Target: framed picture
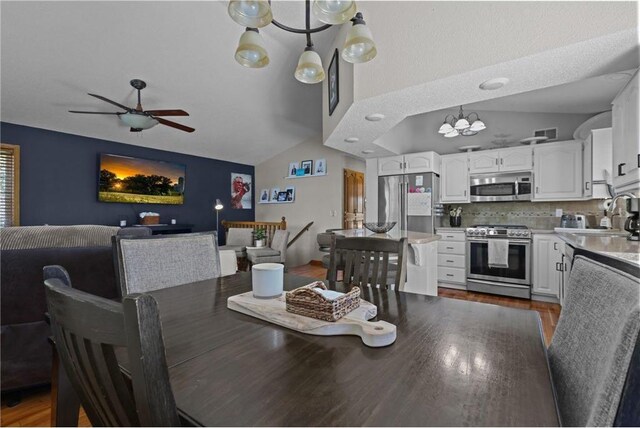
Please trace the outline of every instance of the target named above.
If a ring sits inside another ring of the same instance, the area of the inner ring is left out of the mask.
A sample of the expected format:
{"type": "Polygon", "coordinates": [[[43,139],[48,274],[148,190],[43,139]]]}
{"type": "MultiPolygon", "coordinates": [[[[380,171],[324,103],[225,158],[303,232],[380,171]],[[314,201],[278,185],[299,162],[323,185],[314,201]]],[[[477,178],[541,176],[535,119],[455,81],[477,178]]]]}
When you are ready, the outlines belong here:
{"type": "Polygon", "coordinates": [[[287,194],[286,202],[291,202],[295,201],[295,187],[293,186],[288,186],[285,190],[287,194]]]}
{"type": "Polygon", "coordinates": [[[336,49],[332,58],[330,65],[328,69],[328,93],[329,115],[331,116],[339,102],[339,70],[338,66],[339,60],[338,49],[336,49]]]}
{"type": "Polygon", "coordinates": [[[269,189],[262,189],[260,192],[259,204],[260,203],[264,203],[269,202],[269,189]]]}
{"type": "Polygon", "coordinates": [[[288,172],[288,176],[296,176],[297,172],[298,168],[299,170],[299,166],[298,162],[291,162],[289,165],[288,172]]]}
{"type": "Polygon", "coordinates": [[[287,192],[285,191],[280,191],[278,194],[277,198],[277,202],[286,202],[287,200],[287,192]]]}
{"type": "Polygon", "coordinates": [[[279,192],[280,194],[280,189],[278,188],[272,188],[271,191],[269,200],[270,202],[274,202],[277,201],[278,197],[279,192]]]}
{"type": "Polygon", "coordinates": [[[305,177],[307,175],[312,175],[313,171],[313,161],[311,160],[306,160],[301,162],[301,169],[303,169],[305,177]]]}
{"type": "Polygon", "coordinates": [[[315,170],[314,175],[326,175],[326,159],[319,159],[315,161],[315,170]]]}
{"type": "Polygon", "coordinates": [[[231,209],[252,209],[252,195],[251,191],[252,185],[252,176],[249,174],[231,173],[231,209]]]}

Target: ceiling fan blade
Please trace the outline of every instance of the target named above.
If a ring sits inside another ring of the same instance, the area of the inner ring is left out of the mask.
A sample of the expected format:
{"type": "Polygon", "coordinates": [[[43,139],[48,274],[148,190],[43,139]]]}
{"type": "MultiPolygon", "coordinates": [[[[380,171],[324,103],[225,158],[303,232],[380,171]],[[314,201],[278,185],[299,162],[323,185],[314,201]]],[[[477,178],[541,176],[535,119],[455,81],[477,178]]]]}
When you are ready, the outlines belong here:
{"type": "Polygon", "coordinates": [[[168,109],[164,110],[147,110],[144,112],[155,116],[190,116],[188,115],[190,114],[183,110],[179,109],[168,109]]]}
{"type": "Polygon", "coordinates": [[[73,113],[90,114],[100,114],[115,115],[119,115],[123,113],[118,112],[98,112],[80,111],[76,111],[70,110],[69,112],[73,113]]]}
{"type": "Polygon", "coordinates": [[[128,107],[111,100],[108,99],[99,95],[89,93],[88,95],[89,95],[104,101],[116,106],[117,106],[127,111],[131,111],[132,109],[128,107]]]}
{"type": "Polygon", "coordinates": [[[178,123],[159,118],[154,117],[154,119],[158,121],[161,124],[168,126],[185,131],[190,133],[195,131],[195,129],[190,127],[185,126],[178,123]]]}

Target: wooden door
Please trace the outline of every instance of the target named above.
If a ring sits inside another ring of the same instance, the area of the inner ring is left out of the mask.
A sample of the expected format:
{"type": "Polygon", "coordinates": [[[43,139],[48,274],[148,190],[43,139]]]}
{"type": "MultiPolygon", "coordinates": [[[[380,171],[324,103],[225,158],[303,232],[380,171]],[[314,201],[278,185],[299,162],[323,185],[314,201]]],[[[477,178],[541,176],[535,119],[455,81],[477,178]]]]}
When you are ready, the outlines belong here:
{"type": "Polygon", "coordinates": [[[364,181],[364,173],[348,169],[344,169],[343,191],[344,199],[343,204],[344,208],[343,225],[343,229],[360,229],[363,227],[364,215],[364,194],[365,190],[364,181]]]}

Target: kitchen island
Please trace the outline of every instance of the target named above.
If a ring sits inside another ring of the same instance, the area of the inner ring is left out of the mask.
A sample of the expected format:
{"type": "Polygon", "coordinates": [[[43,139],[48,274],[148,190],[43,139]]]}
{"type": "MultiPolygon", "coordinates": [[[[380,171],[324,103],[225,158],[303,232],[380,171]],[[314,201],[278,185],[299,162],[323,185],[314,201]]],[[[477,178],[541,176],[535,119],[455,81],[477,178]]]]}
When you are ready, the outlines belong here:
{"type": "Polygon", "coordinates": [[[442,238],[439,235],[427,233],[393,229],[387,233],[377,234],[365,229],[350,229],[335,231],[336,235],[341,235],[347,237],[371,237],[397,240],[401,238],[407,238],[408,244],[408,253],[405,259],[407,266],[407,279],[403,291],[413,293],[426,295],[437,296],[438,291],[437,280],[438,276],[437,269],[437,241],[442,238]]]}
{"type": "Polygon", "coordinates": [[[628,240],[626,236],[614,235],[609,235],[594,233],[582,233],[558,232],[558,237],[574,248],[578,248],[597,253],[632,264],[636,266],[640,266],[640,242],[628,240]]]}

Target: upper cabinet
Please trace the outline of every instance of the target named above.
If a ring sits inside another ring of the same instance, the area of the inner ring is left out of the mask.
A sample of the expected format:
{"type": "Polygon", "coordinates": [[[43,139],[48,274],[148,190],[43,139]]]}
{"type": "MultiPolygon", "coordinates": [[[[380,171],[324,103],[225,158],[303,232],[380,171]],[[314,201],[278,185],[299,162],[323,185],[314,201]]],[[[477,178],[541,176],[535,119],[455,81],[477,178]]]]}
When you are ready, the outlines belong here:
{"type": "Polygon", "coordinates": [[[466,152],[461,154],[445,155],[440,158],[441,162],[440,193],[440,201],[444,203],[462,203],[470,201],[469,182],[469,175],[468,156],[466,152]]]}
{"type": "Polygon", "coordinates": [[[610,128],[592,130],[590,134],[584,142],[583,161],[583,196],[587,199],[604,199],[610,197],[606,184],[607,176],[611,177],[612,155],[612,129],[610,128]]]}
{"type": "Polygon", "coordinates": [[[421,153],[417,153],[379,158],[378,161],[378,176],[419,173],[426,173],[431,172],[440,173],[440,156],[434,152],[425,152],[421,153]]]}
{"type": "Polygon", "coordinates": [[[469,172],[473,174],[497,172],[526,171],[532,169],[533,156],[531,147],[521,147],[517,148],[512,148],[497,150],[492,150],[469,153],[469,172]]]}
{"type": "Polygon", "coordinates": [[[616,192],[627,191],[637,191],[640,187],[640,137],[639,76],[637,70],[635,75],[613,101],[612,114],[613,182],[616,192]]]}
{"type": "Polygon", "coordinates": [[[545,200],[556,200],[579,199],[583,197],[582,174],[582,142],[571,141],[537,145],[533,147],[534,159],[534,184],[535,188],[533,199],[538,201],[545,200]]]}

